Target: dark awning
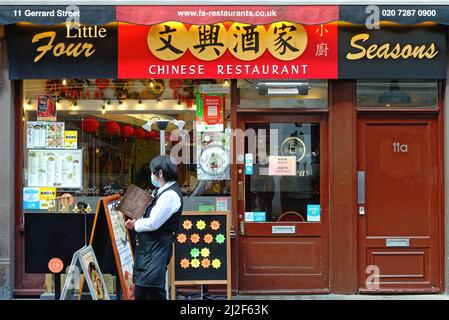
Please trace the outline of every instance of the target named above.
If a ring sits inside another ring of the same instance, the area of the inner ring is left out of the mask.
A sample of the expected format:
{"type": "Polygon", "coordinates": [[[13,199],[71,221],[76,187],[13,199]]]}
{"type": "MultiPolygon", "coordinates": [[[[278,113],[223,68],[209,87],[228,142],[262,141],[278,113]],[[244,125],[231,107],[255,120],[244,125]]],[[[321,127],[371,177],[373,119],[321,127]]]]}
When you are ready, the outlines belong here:
{"type": "MultiPolygon", "coordinates": [[[[234,5],[138,5],[131,6],[96,5],[79,5],[79,23],[100,25],[115,22],[124,22],[145,25],[151,25],[171,21],[176,21],[188,24],[208,24],[226,21],[231,21],[252,24],[268,24],[280,21],[288,21],[306,25],[322,24],[337,21],[342,21],[357,24],[365,24],[368,18],[376,13],[369,6],[363,5],[270,5],[244,5],[240,6],[234,5]]],[[[388,21],[408,25],[426,22],[432,22],[444,25],[449,25],[449,6],[415,5],[381,5],[377,7],[380,21],[388,21]]],[[[37,5],[31,6],[0,6],[0,26],[22,22],[46,25],[65,23],[68,17],[67,12],[73,10],[64,5],[50,6],[37,5]]]]}

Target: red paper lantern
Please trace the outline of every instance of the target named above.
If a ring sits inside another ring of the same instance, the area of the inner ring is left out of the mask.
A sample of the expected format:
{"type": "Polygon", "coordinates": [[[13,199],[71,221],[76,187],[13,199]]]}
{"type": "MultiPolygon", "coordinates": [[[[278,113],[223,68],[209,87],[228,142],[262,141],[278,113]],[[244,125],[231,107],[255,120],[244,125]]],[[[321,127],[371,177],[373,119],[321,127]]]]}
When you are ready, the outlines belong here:
{"type": "Polygon", "coordinates": [[[110,135],[120,135],[120,127],[117,122],[113,121],[107,121],[105,127],[106,133],[110,135]]]}
{"type": "Polygon", "coordinates": [[[159,135],[156,131],[152,131],[150,132],[149,133],[149,138],[152,139],[157,139],[155,138],[159,137],[159,135]]]}
{"type": "Polygon", "coordinates": [[[125,138],[129,138],[133,136],[135,131],[134,128],[129,125],[126,125],[123,127],[122,134],[125,138]]]}
{"type": "Polygon", "coordinates": [[[153,135],[154,131],[149,131],[151,132],[145,132],[145,139],[151,140],[153,135]]]}
{"type": "Polygon", "coordinates": [[[93,117],[89,117],[82,120],[82,130],[87,133],[93,133],[98,129],[100,125],[98,121],[94,118],[93,117]]]}
{"type": "Polygon", "coordinates": [[[145,138],[146,134],[146,131],[140,127],[135,130],[135,136],[138,140],[139,139],[145,138]]]}

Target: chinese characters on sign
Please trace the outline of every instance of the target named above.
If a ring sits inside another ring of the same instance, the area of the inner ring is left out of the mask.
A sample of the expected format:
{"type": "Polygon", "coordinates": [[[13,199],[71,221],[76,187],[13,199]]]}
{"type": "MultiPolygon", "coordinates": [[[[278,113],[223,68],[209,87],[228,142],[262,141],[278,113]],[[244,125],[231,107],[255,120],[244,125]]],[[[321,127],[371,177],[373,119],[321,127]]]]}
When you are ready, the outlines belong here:
{"type": "Polygon", "coordinates": [[[333,23],[318,25],[304,25],[286,21],[282,21],[264,25],[255,25],[238,22],[227,22],[191,25],[170,21],[151,26],[124,24],[119,24],[119,62],[118,78],[141,78],[154,77],[175,79],[188,77],[225,79],[232,78],[254,78],[295,79],[302,78],[333,79],[338,77],[338,67],[337,24],[333,23]]]}
{"type": "Polygon", "coordinates": [[[267,49],[275,58],[285,61],[295,60],[306,50],[308,40],[307,33],[302,25],[288,22],[280,22],[271,24],[267,31],[263,25],[256,26],[238,23],[233,23],[228,30],[222,23],[207,25],[191,25],[188,31],[184,24],[176,22],[167,22],[152,27],[148,34],[148,45],[154,56],[165,61],[170,61],[180,58],[188,49],[198,60],[211,61],[220,58],[227,50],[237,59],[248,61],[259,58],[267,49]]]}

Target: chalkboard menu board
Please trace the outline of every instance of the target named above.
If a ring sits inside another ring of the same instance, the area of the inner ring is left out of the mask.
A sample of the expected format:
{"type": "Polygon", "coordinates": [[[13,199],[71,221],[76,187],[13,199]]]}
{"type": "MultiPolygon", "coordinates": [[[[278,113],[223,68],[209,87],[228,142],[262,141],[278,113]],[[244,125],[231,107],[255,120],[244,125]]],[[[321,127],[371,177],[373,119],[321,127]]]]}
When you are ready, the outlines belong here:
{"type": "Polygon", "coordinates": [[[231,284],[230,273],[230,235],[229,212],[184,212],[182,216],[181,226],[175,238],[174,253],[172,263],[172,274],[171,278],[172,286],[172,293],[175,292],[174,286],[184,284],[228,284],[228,296],[230,299],[230,288],[231,284]]]}

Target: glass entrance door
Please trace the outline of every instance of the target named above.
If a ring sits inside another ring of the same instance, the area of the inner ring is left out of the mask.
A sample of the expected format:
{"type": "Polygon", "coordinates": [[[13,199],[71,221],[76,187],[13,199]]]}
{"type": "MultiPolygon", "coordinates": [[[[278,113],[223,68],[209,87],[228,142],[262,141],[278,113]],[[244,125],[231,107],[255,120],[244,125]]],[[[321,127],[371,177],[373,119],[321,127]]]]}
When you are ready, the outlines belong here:
{"type": "Polygon", "coordinates": [[[320,222],[319,212],[320,204],[320,123],[260,123],[249,125],[249,129],[256,130],[259,148],[252,174],[245,174],[245,221],[272,222],[320,222]],[[251,216],[251,212],[259,214],[251,216]]]}
{"type": "Polygon", "coordinates": [[[327,123],[324,118],[313,118],[302,116],[246,116],[242,122],[247,137],[245,145],[245,163],[239,169],[239,183],[243,185],[244,195],[239,207],[241,266],[240,270],[241,291],[268,292],[326,292],[328,288],[328,243],[327,190],[327,123]]]}

